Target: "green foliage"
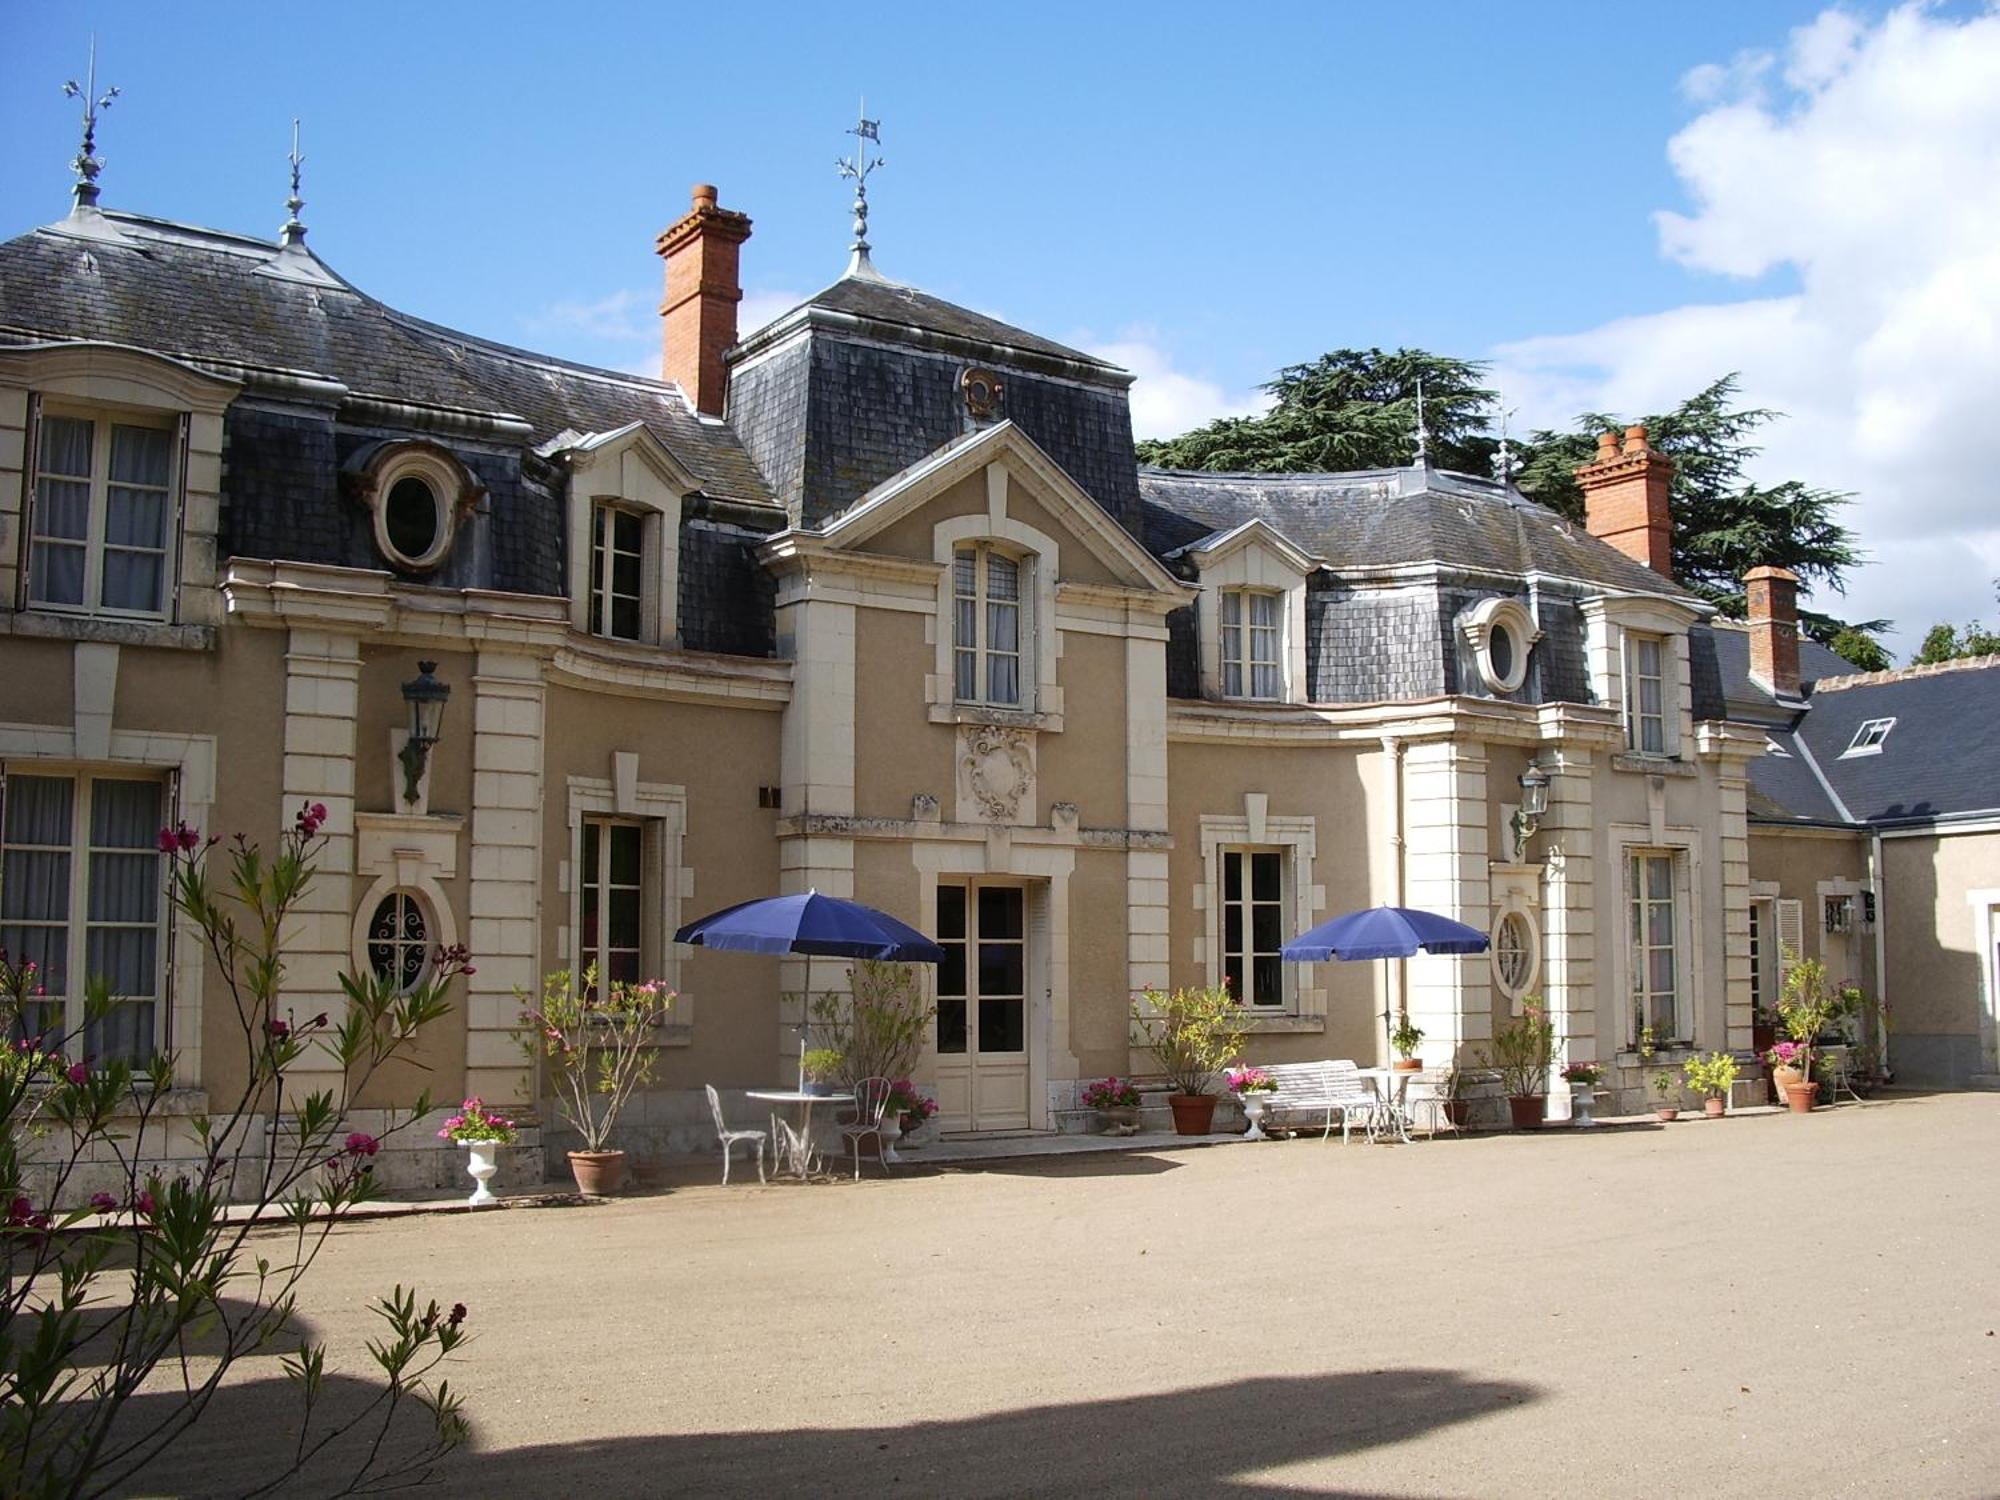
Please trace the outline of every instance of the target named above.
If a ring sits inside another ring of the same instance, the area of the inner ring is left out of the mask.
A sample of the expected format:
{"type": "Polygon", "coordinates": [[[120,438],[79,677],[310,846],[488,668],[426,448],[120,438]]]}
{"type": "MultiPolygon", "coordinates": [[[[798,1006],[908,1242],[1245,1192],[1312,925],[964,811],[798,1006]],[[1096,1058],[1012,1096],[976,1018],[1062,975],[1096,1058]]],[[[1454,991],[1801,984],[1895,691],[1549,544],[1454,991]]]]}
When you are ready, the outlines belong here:
{"type": "Polygon", "coordinates": [[[586,1152],[605,1150],[618,1117],[633,1091],[650,1081],[658,1062],[654,1030],[665,1022],[675,994],[658,981],[614,982],[602,988],[593,964],[580,974],[564,969],[546,974],[538,1005],[516,990],[523,1003],[516,1039],[532,1067],[545,1056],[558,1111],[581,1134],[586,1152]]]}
{"type": "Polygon", "coordinates": [[[1217,1074],[1240,1054],[1245,1025],[1242,1009],[1225,986],[1177,989],[1169,993],[1149,988],[1132,1006],[1131,1015],[1136,1040],[1152,1054],[1176,1092],[1189,1096],[1211,1092],[1217,1074]]]}
{"type": "Polygon", "coordinates": [[[1425,1035],[1423,1030],[1414,1025],[1406,1010],[1400,1014],[1396,1025],[1389,1038],[1392,1046],[1400,1057],[1407,1059],[1415,1055],[1425,1035]]]}
{"type": "Polygon", "coordinates": [[[845,1059],[841,1049],[829,1047],[814,1047],[806,1050],[801,1057],[801,1067],[805,1077],[816,1082],[832,1081],[842,1072],[845,1059]]]}
{"type": "Polygon", "coordinates": [[[1553,1061],[1555,1041],[1554,1027],[1539,996],[1526,996],[1521,1003],[1521,1014],[1496,1032],[1492,1040],[1491,1065],[1498,1069],[1505,1094],[1514,1097],[1542,1096],[1547,1092],[1549,1071],[1553,1061]]]}
{"type": "Polygon", "coordinates": [[[1142,462],[1175,468],[1247,472],[1321,472],[1406,466],[1413,460],[1417,387],[1421,378],[1431,461],[1439,467],[1484,474],[1497,445],[1489,431],[1495,393],[1480,383],[1486,366],[1414,349],[1338,349],[1309,363],[1286,367],[1263,389],[1275,398],[1273,409],[1259,417],[1221,419],[1174,439],[1143,442],[1137,446],[1142,462]]]}
{"type": "Polygon", "coordinates": [[[1738,1063],[1732,1055],[1723,1051],[1714,1051],[1705,1056],[1690,1057],[1683,1065],[1683,1072],[1688,1088],[1705,1098],[1727,1098],[1738,1075],[1738,1063]]]}
{"type": "Polygon", "coordinates": [[[857,962],[849,972],[852,993],[815,996],[810,1007],[817,1031],[834,1039],[839,1061],[827,1072],[813,1077],[835,1077],[851,1087],[870,1077],[900,1079],[908,1077],[919,1058],[936,1008],[926,1002],[915,969],[908,964],[868,960],[857,962]]]}
{"type": "Polygon", "coordinates": [[[1859,671],[1870,672],[1890,670],[1894,664],[1886,650],[1874,636],[1856,627],[1843,626],[1823,642],[1834,653],[1859,671]]]}
{"type": "MultiPolygon", "coordinates": [[[[1662,1107],[1666,1106],[1669,1096],[1677,1091],[1679,1082],[1677,1075],[1670,1068],[1661,1068],[1653,1073],[1650,1081],[1651,1086],[1659,1097],[1662,1107]]],[[[1650,1024],[1643,1024],[1640,1029],[1638,1051],[1643,1066],[1651,1063],[1656,1051],[1656,1034],[1650,1024]]]]}
{"type": "MultiPolygon", "coordinates": [[[[468,967],[464,949],[438,950],[426,979],[405,996],[386,981],[342,977],[350,1008],[337,1022],[322,1014],[303,1021],[282,1007],[282,939],[311,886],[325,808],[310,804],[269,856],[240,836],[221,857],[188,828],[162,830],[170,904],[199,930],[207,968],[230,995],[236,1034],[207,1044],[242,1048],[245,1082],[226,1108],[188,1122],[206,1149],[201,1166],[168,1180],[143,1166],[133,1142],[160,1134],[175,1075],[171,1054],[146,1064],[80,1062],[82,1035],[23,1037],[0,1071],[0,1495],[53,1496],[146,1490],[145,1468],[199,1419],[234,1364],[275,1350],[297,1306],[297,1292],[338,1218],[376,1195],[371,1165],[382,1139],[347,1129],[343,1106],[449,1008],[444,993],[468,967]],[[298,1094],[290,1075],[310,1053],[338,1085],[298,1094]],[[64,1208],[110,1169],[120,1186],[64,1208]]],[[[394,1336],[368,1347],[387,1384],[334,1415],[318,1410],[325,1351],[307,1341],[288,1359],[304,1396],[288,1449],[273,1446],[266,1492],[294,1482],[306,1464],[323,1458],[347,1468],[345,1491],[420,1482],[466,1432],[458,1398],[429,1373],[462,1339],[463,1308],[426,1319],[399,1288],[394,1336]],[[385,1450],[390,1425],[406,1402],[420,1405],[432,1418],[425,1441],[411,1452],[385,1450]]],[[[19,1034],[37,977],[0,953],[0,1035],[19,1034]]],[[[100,1016],[110,999],[101,980],[86,985],[86,1016],[100,1016]]]]}
{"type": "Polygon", "coordinates": [[[1911,660],[1911,665],[1925,665],[2000,653],[2000,630],[1988,630],[1978,622],[1967,622],[1962,631],[1944,623],[1934,625],[1926,634],[1918,650],[1911,660]]]}

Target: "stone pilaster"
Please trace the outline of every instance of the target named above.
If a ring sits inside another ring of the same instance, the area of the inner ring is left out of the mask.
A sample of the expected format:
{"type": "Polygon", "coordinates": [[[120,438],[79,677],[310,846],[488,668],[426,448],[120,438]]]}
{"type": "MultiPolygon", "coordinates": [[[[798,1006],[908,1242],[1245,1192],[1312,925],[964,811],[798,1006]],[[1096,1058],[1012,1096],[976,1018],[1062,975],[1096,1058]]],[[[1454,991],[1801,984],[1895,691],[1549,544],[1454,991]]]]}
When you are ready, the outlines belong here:
{"type": "MultiPolygon", "coordinates": [[[[1405,750],[1403,776],[1406,905],[1453,918],[1485,931],[1491,919],[1486,758],[1481,747],[1454,742],[1417,742],[1405,750]]],[[[1420,1054],[1430,1066],[1450,1061],[1463,1044],[1483,1044],[1492,1034],[1490,960],[1483,954],[1461,958],[1419,955],[1406,961],[1408,1005],[1412,1020],[1426,1033],[1420,1054]]]]}
{"type": "Polygon", "coordinates": [[[1725,951],[1724,1017],[1726,1045],[1731,1050],[1749,1049],[1754,1044],[1749,925],[1750,875],[1747,829],[1747,764],[1740,759],[1723,759],[1719,766],[1720,829],[1719,834],[1723,891],[1723,920],[1725,951]]]}
{"type": "Polygon", "coordinates": [[[1551,774],[1547,808],[1537,839],[1546,870],[1542,920],[1541,989],[1568,1061],[1607,1061],[1618,1046],[1617,1008],[1601,1021],[1596,1013],[1597,943],[1593,849],[1595,818],[1593,799],[1593,755],[1586,750],[1562,746],[1541,753],[1540,762],[1551,774]]]}
{"type": "MultiPolygon", "coordinates": [[[[1166,831],[1168,789],[1164,650],[1162,640],[1136,635],[1127,637],[1125,657],[1126,702],[1127,828],[1139,831],[1166,831]]],[[[1128,986],[1135,992],[1149,987],[1164,988],[1169,984],[1169,899],[1168,854],[1163,851],[1131,850],[1127,855],[1127,926],[1128,986]]]]}
{"type": "Polygon", "coordinates": [[[530,656],[482,651],[477,658],[473,683],[473,800],[467,941],[476,972],[465,981],[467,1092],[495,1099],[526,1099],[531,1083],[514,1035],[520,1006],[517,989],[533,995],[540,985],[539,919],[545,694],[539,661],[530,656]]]}
{"type": "MultiPolygon", "coordinates": [[[[287,969],[280,1005],[297,1022],[325,1011],[336,1022],[347,1010],[339,975],[354,966],[351,948],[355,843],[355,764],[360,652],[356,638],[302,629],[291,631],[285,658],[286,677],[281,805],[276,809],[279,828],[288,828],[303,805],[320,802],[327,808],[323,847],[316,857],[316,875],[281,936],[287,969]]],[[[328,1053],[312,1047],[289,1076],[294,1099],[317,1090],[341,1090],[341,1074],[328,1053]]]]}

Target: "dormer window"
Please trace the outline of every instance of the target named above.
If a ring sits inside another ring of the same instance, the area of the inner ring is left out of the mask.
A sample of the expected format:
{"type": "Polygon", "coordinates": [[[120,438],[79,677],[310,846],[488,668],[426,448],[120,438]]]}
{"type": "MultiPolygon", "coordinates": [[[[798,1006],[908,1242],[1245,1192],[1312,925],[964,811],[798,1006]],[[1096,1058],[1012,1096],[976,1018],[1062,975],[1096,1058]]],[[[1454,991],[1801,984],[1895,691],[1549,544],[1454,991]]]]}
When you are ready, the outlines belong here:
{"type": "Polygon", "coordinates": [[[175,433],[168,427],[47,413],[40,420],[29,564],[29,599],[32,605],[85,612],[158,617],[167,613],[170,595],[167,562],[173,523],[175,433]]]}
{"type": "Polygon", "coordinates": [[[958,546],[954,552],[954,689],[956,701],[1012,708],[1021,705],[1021,630],[1022,564],[984,542],[958,546]]]}
{"type": "Polygon", "coordinates": [[[1219,647],[1223,696],[1275,701],[1282,696],[1282,596],[1270,591],[1231,588],[1220,595],[1219,647]]]}
{"type": "Polygon", "coordinates": [[[1628,737],[1631,748],[1643,754],[1666,755],[1670,753],[1666,701],[1666,667],[1667,655],[1663,638],[1653,635],[1632,634],[1628,636],[1627,669],[1627,715],[1628,737]]]}
{"type": "Polygon", "coordinates": [[[1517,599],[1495,596],[1481,601],[1460,617],[1459,630],[1472,648],[1472,663],[1479,679],[1489,691],[1500,695],[1518,692],[1526,680],[1531,650],[1543,634],[1526,606],[1517,599]]]}
{"type": "Polygon", "coordinates": [[[1885,740],[1896,722],[1894,717],[1867,720],[1860,725],[1847,749],[1842,752],[1841,759],[1880,754],[1885,740]]]}
{"type": "Polygon", "coordinates": [[[405,441],[379,444],[360,450],[348,460],[350,493],[371,512],[376,549],[397,570],[412,573],[431,572],[446,562],[462,520],[473,512],[485,492],[469,469],[450,452],[427,442],[405,441]]]}
{"type": "Polygon", "coordinates": [[[588,615],[590,633],[601,637],[632,641],[643,640],[644,602],[644,570],[646,517],[631,509],[601,500],[593,506],[588,615]]]}

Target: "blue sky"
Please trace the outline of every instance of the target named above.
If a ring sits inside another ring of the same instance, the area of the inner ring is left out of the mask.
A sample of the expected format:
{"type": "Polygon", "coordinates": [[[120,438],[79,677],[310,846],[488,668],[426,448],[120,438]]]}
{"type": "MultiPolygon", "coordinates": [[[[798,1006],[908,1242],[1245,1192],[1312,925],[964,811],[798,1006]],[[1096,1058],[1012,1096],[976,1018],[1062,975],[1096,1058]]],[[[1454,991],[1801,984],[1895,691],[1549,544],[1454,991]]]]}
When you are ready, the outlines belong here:
{"type": "MultiPolygon", "coordinates": [[[[831,170],[862,92],[881,121],[886,166],[871,185],[877,263],[889,274],[1052,336],[1125,354],[1153,391],[1148,420],[1176,427],[1244,405],[1275,368],[1339,345],[1407,343],[1500,360],[1511,405],[1558,419],[1586,400],[1680,395],[1700,382],[1684,358],[1638,370],[1614,331],[1695,308],[1780,305],[1815,273],[1808,253],[1664,252],[1659,210],[1707,220],[1700,197],[1728,187],[1669,158],[1677,142],[1712,117],[1759,108],[1779,131],[1840,82],[1793,86],[1786,48],[1824,9],[1812,4],[1266,5],[1224,16],[1214,5],[752,6],[360,4],[292,12],[206,5],[0,4],[0,234],[63,214],[77,119],[58,91],[97,32],[101,79],[125,90],[100,129],[105,205],[271,236],[282,221],[290,118],[303,116],[310,244],[341,273],[382,300],[455,327],[619,368],[650,364],[659,273],[651,242],[703,179],[756,221],[743,272],[756,311],[832,281],[844,263],[848,191],[831,170]]],[[[1946,594],[1961,615],[1992,604],[1980,567],[1969,564],[1946,594]]],[[[1984,24],[1978,8],[1951,7],[1918,21],[1931,29],[1984,24]]],[[[1762,347],[1748,335],[1718,342],[1716,375],[1762,347]]],[[[1805,477],[1854,489],[1873,476],[1821,471],[1805,477]]],[[[1881,10],[1857,12],[1862,59],[1881,10]]],[[[1800,443],[1823,471],[1843,461],[1800,443]]]]}

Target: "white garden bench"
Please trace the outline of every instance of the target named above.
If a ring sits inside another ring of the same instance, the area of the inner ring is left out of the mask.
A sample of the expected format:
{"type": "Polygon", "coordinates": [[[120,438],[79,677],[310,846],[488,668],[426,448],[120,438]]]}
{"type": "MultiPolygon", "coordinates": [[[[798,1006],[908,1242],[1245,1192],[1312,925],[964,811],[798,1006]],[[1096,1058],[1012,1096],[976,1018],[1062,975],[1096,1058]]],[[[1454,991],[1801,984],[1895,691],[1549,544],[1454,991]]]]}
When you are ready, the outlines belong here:
{"type": "Polygon", "coordinates": [[[1352,1060],[1324,1060],[1315,1062],[1272,1064],[1263,1067],[1277,1085],[1276,1091],[1266,1096],[1266,1122],[1283,1125],[1292,1120],[1306,1120],[1323,1124],[1323,1139],[1329,1137],[1337,1114],[1344,1142],[1348,1141],[1351,1127],[1357,1121],[1370,1130],[1379,1110],[1379,1100],[1352,1060]]]}

